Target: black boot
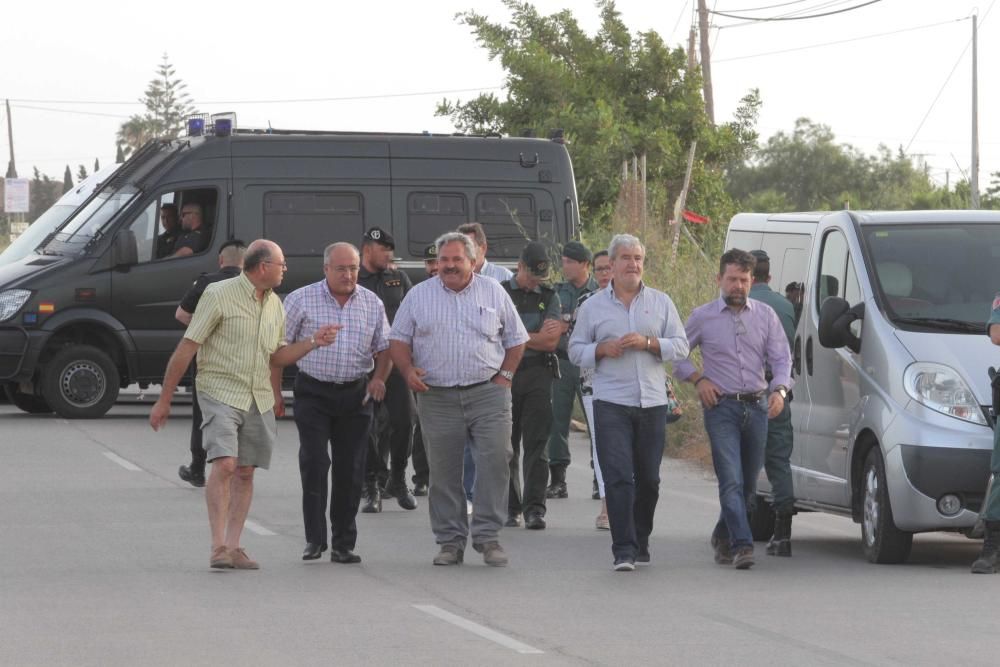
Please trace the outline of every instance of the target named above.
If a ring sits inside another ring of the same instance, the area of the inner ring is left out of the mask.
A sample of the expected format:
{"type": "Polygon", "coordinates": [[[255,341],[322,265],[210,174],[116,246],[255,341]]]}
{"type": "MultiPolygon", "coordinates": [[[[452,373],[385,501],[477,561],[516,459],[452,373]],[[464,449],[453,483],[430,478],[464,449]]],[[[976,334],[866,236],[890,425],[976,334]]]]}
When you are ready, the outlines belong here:
{"type": "Polygon", "coordinates": [[[775,514],[775,526],[774,533],[767,545],[766,552],[769,555],[784,557],[789,557],[792,555],[791,544],[791,533],[792,513],[788,512],[780,512],[775,514]]]}
{"type": "Polygon", "coordinates": [[[406,510],[416,510],[417,504],[414,495],[407,486],[405,480],[405,469],[402,473],[393,473],[391,478],[385,488],[385,497],[395,497],[400,507],[406,510]]]}
{"type": "Polygon", "coordinates": [[[972,573],[985,574],[992,574],[997,572],[1000,567],[1000,522],[992,521],[987,521],[985,525],[984,539],[982,551],[977,559],[973,564],[971,569],[972,573]]]}
{"type": "Polygon", "coordinates": [[[556,498],[568,498],[568,493],[565,478],[566,470],[565,466],[558,465],[556,466],[550,466],[550,476],[551,482],[546,491],[546,497],[551,499],[556,498]]]}
{"type": "Polygon", "coordinates": [[[362,507],[361,511],[364,513],[378,513],[382,511],[381,494],[377,482],[374,479],[366,481],[363,491],[362,500],[362,507]]]}

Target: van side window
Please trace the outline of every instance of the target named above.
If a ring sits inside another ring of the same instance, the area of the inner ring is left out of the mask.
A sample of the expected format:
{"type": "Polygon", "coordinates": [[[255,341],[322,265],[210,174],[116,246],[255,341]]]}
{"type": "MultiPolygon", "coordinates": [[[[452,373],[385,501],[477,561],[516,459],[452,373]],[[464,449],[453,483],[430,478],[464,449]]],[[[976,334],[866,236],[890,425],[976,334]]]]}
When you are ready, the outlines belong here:
{"type": "Polygon", "coordinates": [[[431,244],[442,234],[455,230],[462,224],[469,221],[467,201],[465,195],[458,193],[412,192],[407,196],[407,221],[408,249],[411,256],[422,257],[426,247],[431,244]]]}
{"type": "Polygon", "coordinates": [[[832,231],[827,234],[823,241],[821,253],[820,269],[816,287],[816,298],[815,307],[817,311],[825,299],[831,296],[844,297],[845,277],[848,259],[848,249],[846,240],[840,231],[832,231]]]}
{"type": "Polygon", "coordinates": [[[489,242],[487,256],[491,258],[517,259],[527,242],[538,237],[538,222],[534,198],[531,194],[497,193],[483,193],[476,196],[475,220],[482,224],[489,242]]]}
{"type": "Polygon", "coordinates": [[[340,240],[354,241],[361,238],[364,232],[364,200],[362,194],[357,192],[269,192],[264,195],[263,231],[266,238],[278,244],[286,256],[321,256],[327,244],[340,240]]]}
{"type": "Polygon", "coordinates": [[[210,246],[215,225],[217,194],[214,188],[193,189],[163,192],[149,202],[130,224],[125,232],[134,237],[136,247],[136,256],[139,264],[157,260],[173,258],[181,245],[191,249],[181,255],[200,254],[210,246]],[[183,222],[179,212],[186,207],[190,210],[200,211],[200,215],[190,216],[188,223],[183,222]],[[184,225],[191,224],[197,216],[197,229],[187,229],[184,225]]]}

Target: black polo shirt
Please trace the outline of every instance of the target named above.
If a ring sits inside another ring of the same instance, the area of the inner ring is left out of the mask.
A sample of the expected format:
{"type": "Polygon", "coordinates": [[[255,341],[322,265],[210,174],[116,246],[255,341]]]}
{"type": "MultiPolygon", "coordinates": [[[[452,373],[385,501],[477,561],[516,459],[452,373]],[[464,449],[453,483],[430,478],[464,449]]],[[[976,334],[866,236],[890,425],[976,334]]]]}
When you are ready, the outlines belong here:
{"type": "Polygon", "coordinates": [[[190,248],[194,254],[198,254],[204,250],[209,240],[209,236],[203,228],[198,229],[185,232],[178,237],[174,245],[173,252],[174,254],[183,248],[190,248]]]}
{"type": "Polygon", "coordinates": [[[389,323],[392,324],[397,311],[406,293],[413,287],[409,278],[404,272],[396,270],[389,270],[370,272],[362,265],[359,272],[358,284],[372,291],[380,298],[383,303],[389,323]]]}
{"type": "Polygon", "coordinates": [[[206,288],[209,284],[236,277],[241,273],[241,268],[234,266],[226,266],[216,272],[199,276],[184,296],[179,305],[181,309],[188,313],[194,313],[198,303],[206,288]]]}

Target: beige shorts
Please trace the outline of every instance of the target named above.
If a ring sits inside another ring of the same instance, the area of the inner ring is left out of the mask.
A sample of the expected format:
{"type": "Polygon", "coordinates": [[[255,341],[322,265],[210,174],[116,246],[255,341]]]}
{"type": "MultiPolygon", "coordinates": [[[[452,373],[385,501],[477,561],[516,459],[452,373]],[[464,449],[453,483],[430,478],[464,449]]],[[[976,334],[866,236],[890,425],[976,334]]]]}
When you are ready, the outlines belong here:
{"type": "Polygon", "coordinates": [[[240,410],[223,403],[199,391],[198,397],[203,417],[201,429],[208,462],[221,457],[236,457],[238,466],[250,466],[268,469],[277,435],[276,422],[273,410],[261,414],[254,403],[248,411],[240,410]]]}

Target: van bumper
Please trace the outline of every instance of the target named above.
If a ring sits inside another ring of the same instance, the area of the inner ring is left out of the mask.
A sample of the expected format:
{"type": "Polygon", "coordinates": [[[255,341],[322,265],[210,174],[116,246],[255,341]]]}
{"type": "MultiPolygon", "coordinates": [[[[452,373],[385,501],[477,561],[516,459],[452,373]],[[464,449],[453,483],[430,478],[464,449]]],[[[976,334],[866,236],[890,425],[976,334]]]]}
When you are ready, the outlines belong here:
{"type": "Polygon", "coordinates": [[[49,332],[9,326],[0,328],[0,381],[9,382],[18,382],[30,379],[34,371],[38,357],[51,333],[49,332]]]}
{"type": "Polygon", "coordinates": [[[938,530],[964,530],[974,527],[981,508],[990,473],[990,459],[993,447],[993,439],[990,430],[980,427],[941,429],[924,422],[919,429],[908,433],[912,438],[901,439],[893,437],[886,441],[900,443],[885,454],[887,482],[895,525],[901,530],[909,532],[922,532],[938,530]],[[937,500],[946,494],[955,494],[961,499],[963,509],[953,516],[947,516],[938,511],[937,500]]]}

